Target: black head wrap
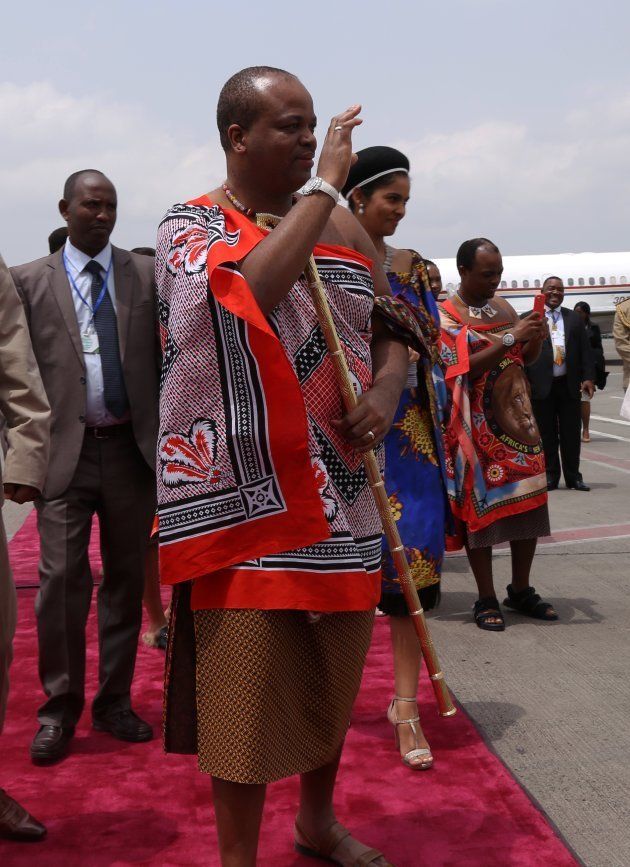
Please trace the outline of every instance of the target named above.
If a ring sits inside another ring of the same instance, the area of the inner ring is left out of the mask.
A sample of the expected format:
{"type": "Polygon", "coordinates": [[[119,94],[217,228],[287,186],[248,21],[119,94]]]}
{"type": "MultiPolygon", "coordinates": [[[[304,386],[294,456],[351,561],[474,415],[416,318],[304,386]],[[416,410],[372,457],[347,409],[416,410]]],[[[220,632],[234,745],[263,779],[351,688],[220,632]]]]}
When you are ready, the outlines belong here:
{"type": "Polygon", "coordinates": [[[347,181],[341,191],[346,200],[355,188],[364,186],[377,179],[393,172],[400,172],[409,173],[410,164],[408,158],[398,150],[387,146],[374,146],[357,151],[358,160],[350,169],[347,181]]]}

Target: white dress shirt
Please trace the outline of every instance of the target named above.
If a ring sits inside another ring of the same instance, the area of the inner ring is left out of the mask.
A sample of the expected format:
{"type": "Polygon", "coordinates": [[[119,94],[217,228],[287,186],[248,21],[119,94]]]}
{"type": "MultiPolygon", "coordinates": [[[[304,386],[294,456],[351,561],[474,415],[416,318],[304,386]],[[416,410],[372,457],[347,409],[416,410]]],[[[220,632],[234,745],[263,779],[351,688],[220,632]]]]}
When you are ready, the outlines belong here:
{"type": "MultiPolygon", "coordinates": [[[[553,310],[546,308],[546,312],[552,345],[554,352],[557,346],[561,349],[564,359],[566,356],[566,342],[564,324],[564,319],[560,307],[553,310]]],[[[566,360],[560,365],[553,363],[553,373],[554,377],[564,376],[567,373],[566,360]]]]}
{"type": "Polygon", "coordinates": [[[101,266],[103,280],[108,271],[107,290],[116,312],[116,299],[114,277],[114,269],[109,267],[112,262],[112,247],[110,243],[96,256],[91,257],[79,250],[67,238],[64,250],[64,264],[69,274],[68,279],[83,345],[83,335],[91,332],[92,351],[84,351],[87,389],[86,426],[93,427],[102,427],[118,424],[128,420],[128,413],[122,420],[114,416],[105,407],[103,376],[101,358],[98,348],[98,339],[92,323],[92,304],[91,293],[92,275],[83,269],[92,258],[101,266]]]}

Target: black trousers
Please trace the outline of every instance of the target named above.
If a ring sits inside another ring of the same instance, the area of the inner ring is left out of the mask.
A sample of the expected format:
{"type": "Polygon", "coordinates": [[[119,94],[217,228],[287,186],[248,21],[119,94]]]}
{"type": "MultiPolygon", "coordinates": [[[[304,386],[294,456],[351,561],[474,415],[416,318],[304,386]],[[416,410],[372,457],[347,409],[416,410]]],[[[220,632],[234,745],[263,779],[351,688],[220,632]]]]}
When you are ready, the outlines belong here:
{"type": "Polygon", "coordinates": [[[554,378],[550,393],[546,399],[532,401],[535,417],[541,433],[545,455],[547,478],[549,484],[557,484],[560,478],[561,464],[566,484],[570,487],[582,478],[579,469],[581,434],[581,398],[573,396],[569,390],[566,376],[554,378]]]}

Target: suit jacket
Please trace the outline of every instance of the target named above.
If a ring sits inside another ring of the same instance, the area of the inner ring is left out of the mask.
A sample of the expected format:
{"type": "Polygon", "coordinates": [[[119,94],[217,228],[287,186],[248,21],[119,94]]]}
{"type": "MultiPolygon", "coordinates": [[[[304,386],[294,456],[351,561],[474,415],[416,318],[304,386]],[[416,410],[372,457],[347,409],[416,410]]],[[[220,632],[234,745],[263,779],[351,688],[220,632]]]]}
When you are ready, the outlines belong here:
{"type": "MultiPolygon", "coordinates": [[[[43,495],[48,499],[60,496],[70,484],[77,465],[84,437],[87,390],[82,345],[71,289],[63,263],[63,250],[30,263],[10,269],[25,309],[33,346],[52,411],[50,466],[43,495]]],[[[132,426],[136,442],[148,465],[154,469],[158,422],[159,358],[153,259],[113,247],[113,264],[116,293],[117,324],[124,380],[129,401],[132,426]]]]}
{"type": "Polygon", "coordinates": [[[630,382],[630,299],[626,299],[617,306],[613,326],[613,336],[616,349],[623,362],[623,387],[627,389],[630,382]]]}
{"type": "MultiPolygon", "coordinates": [[[[24,311],[7,267],[0,256],[0,410],[6,419],[8,447],[3,474],[5,482],[34,487],[41,492],[44,486],[49,452],[50,409],[31,345],[24,311]]],[[[0,472],[0,483],[4,480],[0,472]]]]}
{"type": "MultiPolygon", "coordinates": [[[[593,356],[584,322],[578,314],[568,308],[560,307],[564,323],[567,378],[569,393],[576,399],[580,399],[581,383],[586,380],[594,381],[595,373],[593,356]]],[[[543,343],[541,354],[535,362],[525,368],[532,390],[532,399],[543,400],[549,395],[553,381],[553,348],[551,338],[549,335],[543,343]]]]}

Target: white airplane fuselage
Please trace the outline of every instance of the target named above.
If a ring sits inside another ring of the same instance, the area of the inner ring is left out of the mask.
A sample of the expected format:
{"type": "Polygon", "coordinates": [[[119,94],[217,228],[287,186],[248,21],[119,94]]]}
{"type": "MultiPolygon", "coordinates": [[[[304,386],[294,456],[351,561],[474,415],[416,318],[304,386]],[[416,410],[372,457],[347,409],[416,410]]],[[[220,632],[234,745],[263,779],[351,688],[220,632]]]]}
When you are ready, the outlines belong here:
{"type": "MultiPolygon", "coordinates": [[[[556,276],[562,278],[565,288],[565,297],[563,305],[572,309],[578,301],[586,301],[590,305],[592,316],[604,333],[610,333],[616,305],[630,296],[630,252],[594,253],[581,253],[517,256],[503,256],[504,271],[498,293],[507,298],[519,314],[533,309],[533,296],[539,292],[545,277],[556,276]]],[[[454,259],[436,259],[442,278],[443,288],[449,295],[459,287],[459,277],[454,259]]]]}

